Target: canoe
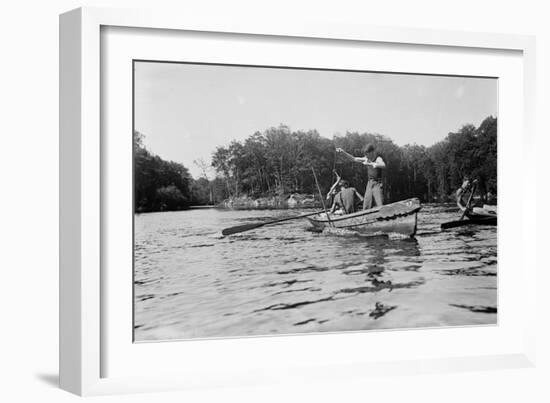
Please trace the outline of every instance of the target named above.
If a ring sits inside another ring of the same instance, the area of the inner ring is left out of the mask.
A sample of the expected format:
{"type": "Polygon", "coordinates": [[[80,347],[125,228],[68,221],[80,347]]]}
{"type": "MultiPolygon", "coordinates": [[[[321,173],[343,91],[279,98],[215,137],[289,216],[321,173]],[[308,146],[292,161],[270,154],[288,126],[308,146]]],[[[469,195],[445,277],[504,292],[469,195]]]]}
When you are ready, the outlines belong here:
{"type": "Polygon", "coordinates": [[[421,204],[417,198],[413,198],[394,203],[356,212],[351,214],[343,215],[329,214],[329,218],[324,214],[320,214],[307,218],[315,228],[320,229],[327,227],[354,231],[364,234],[372,235],[397,234],[411,237],[415,235],[417,228],[417,213],[421,208],[421,204]]]}
{"type": "Polygon", "coordinates": [[[441,224],[441,228],[444,229],[453,228],[462,226],[473,225],[497,225],[497,215],[490,213],[482,213],[478,211],[476,213],[476,207],[472,210],[466,210],[464,215],[468,218],[465,219],[443,223],[441,224]]]}
{"type": "Polygon", "coordinates": [[[474,207],[475,208],[465,210],[465,216],[473,223],[487,225],[497,225],[497,214],[491,211],[484,208],[480,208],[474,207]]]}
{"type": "Polygon", "coordinates": [[[441,228],[445,229],[468,225],[497,225],[497,206],[487,205],[483,205],[483,207],[472,207],[472,201],[476,186],[476,181],[471,182],[466,180],[461,187],[456,193],[457,205],[463,213],[463,215],[460,220],[448,222],[441,224],[441,228]],[[467,202],[465,203],[463,199],[464,195],[468,192],[471,192],[467,202]],[[467,220],[462,218],[467,217],[467,220]]]}
{"type": "Polygon", "coordinates": [[[497,225],[497,206],[485,205],[482,207],[476,207],[472,206],[472,196],[476,190],[477,181],[470,182],[467,179],[456,193],[457,197],[457,205],[463,213],[472,223],[488,225],[497,225]],[[463,199],[464,194],[470,190],[471,194],[466,204],[463,199]]]}
{"type": "Polygon", "coordinates": [[[446,229],[464,226],[475,225],[497,225],[497,217],[482,217],[475,215],[477,216],[472,216],[465,219],[448,222],[442,223],[441,226],[442,229],[446,229]]]}

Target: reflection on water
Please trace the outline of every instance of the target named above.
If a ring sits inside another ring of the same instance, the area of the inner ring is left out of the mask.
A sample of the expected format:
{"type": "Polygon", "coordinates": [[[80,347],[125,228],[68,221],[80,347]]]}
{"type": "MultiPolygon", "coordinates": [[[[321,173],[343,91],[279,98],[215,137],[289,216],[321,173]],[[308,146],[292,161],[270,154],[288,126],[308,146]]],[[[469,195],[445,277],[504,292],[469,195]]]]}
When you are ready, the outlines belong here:
{"type": "Polygon", "coordinates": [[[196,210],[136,215],[135,221],[135,341],[333,331],[485,324],[496,324],[497,276],[496,227],[481,226],[440,231],[439,224],[458,218],[457,208],[450,206],[426,205],[419,215],[418,236],[412,239],[393,239],[385,237],[365,237],[341,230],[318,233],[310,231],[307,220],[296,220],[226,237],[221,237],[221,229],[242,223],[273,219],[299,213],[286,211],[236,211],[196,210]]]}

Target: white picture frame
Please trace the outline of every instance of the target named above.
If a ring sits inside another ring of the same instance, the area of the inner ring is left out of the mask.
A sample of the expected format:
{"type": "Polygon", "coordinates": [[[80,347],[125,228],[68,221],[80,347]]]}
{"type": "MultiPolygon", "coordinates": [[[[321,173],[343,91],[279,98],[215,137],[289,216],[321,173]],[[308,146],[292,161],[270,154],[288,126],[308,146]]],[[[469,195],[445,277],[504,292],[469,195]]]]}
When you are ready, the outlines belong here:
{"type": "MultiPolygon", "coordinates": [[[[106,142],[102,141],[103,121],[102,93],[109,90],[102,81],[102,29],[109,27],[164,30],[223,35],[242,35],[262,39],[318,40],[333,41],[333,46],[348,43],[369,43],[443,49],[466,49],[480,54],[496,51],[517,52],[521,65],[522,98],[517,101],[521,106],[522,135],[514,141],[522,143],[520,159],[527,160],[534,151],[535,41],[530,36],[358,26],[320,22],[294,23],[264,19],[216,20],[140,10],[120,10],[97,8],[81,8],[61,15],[60,20],[60,385],[64,389],[80,395],[91,395],[235,385],[239,386],[297,380],[329,381],[336,378],[376,375],[388,375],[533,366],[535,361],[535,318],[528,315],[521,323],[499,322],[502,329],[509,325],[510,333],[499,333],[498,328],[482,329],[485,337],[503,337],[514,333],[514,340],[495,351],[484,350],[449,353],[441,350],[422,355],[402,357],[397,353],[386,360],[367,359],[361,356],[345,361],[329,354],[319,358],[308,346],[312,344],[327,351],[342,341],[338,335],[279,337],[162,343],[163,355],[187,345],[187,351],[204,348],[222,356],[230,351],[237,352],[232,356],[204,361],[198,356],[193,356],[183,364],[164,362],[169,369],[156,374],[107,370],[106,363],[118,345],[112,343],[104,327],[110,323],[106,318],[112,315],[105,288],[106,243],[102,228],[108,218],[102,213],[108,172],[105,163],[106,142]],[[304,353],[293,361],[277,361],[276,355],[266,355],[265,363],[238,358],[262,354],[265,350],[276,351],[282,344],[304,353]]],[[[526,312],[535,312],[536,264],[535,242],[529,242],[527,235],[536,221],[536,211],[523,206],[515,226],[524,240],[519,244],[520,254],[522,302],[526,312]]],[[[346,343],[362,343],[368,337],[400,340],[400,331],[371,334],[355,333],[346,336],[346,343]]],[[[523,179],[522,186],[526,189],[535,189],[535,175],[523,179]]],[[[471,338],[473,334],[469,329],[455,329],[455,337],[471,338]]],[[[422,329],[408,336],[413,340],[423,339],[422,329]]],[[[152,343],[140,349],[153,350],[152,343]]],[[[499,155],[499,171],[503,165],[499,155]]],[[[438,338],[447,337],[440,331],[438,338]]],[[[499,242],[504,238],[499,231],[499,242]]]]}

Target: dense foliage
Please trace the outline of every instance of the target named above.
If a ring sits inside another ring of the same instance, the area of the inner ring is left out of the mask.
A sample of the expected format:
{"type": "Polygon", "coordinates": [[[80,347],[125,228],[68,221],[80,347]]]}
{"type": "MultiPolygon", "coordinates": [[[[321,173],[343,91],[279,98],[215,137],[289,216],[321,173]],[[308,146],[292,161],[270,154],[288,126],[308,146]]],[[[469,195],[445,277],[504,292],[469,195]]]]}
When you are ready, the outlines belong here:
{"type": "Polygon", "coordinates": [[[315,169],[323,192],[327,191],[334,180],[333,169],[360,191],[365,189],[367,177],[366,168],[360,164],[348,161],[335,152],[335,148],[339,147],[356,156],[361,156],[363,147],[368,143],[374,143],[387,165],[384,174],[384,191],[387,202],[418,196],[423,202],[447,200],[460,185],[465,176],[479,180],[478,187],[481,197],[497,196],[497,118],[487,117],[478,128],[468,123],[455,133],[449,133],[445,139],[429,147],[413,144],[398,146],[389,138],[379,134],[348,132],[344,135],[337,135],[330,139],[321,137],[316,130],[304,131],[294,131],[283,125],[252,134],[242,142],[233,141],[226,146],[218,146],[212,154],[211,166],[215,168],[217,175],[213,180],[207,179],[206,170],[208,163],[201,161],[202,177],[194,180],[182,164],[164,160],[148,151],[143,145],[143,135],[134,132],[135,190],[136,212],[186,209],[191,204],[216,204],[229,197],[246,195],[252,197],[284,195],[292,193],[318,194],[311,168],[315,169]]]}
{"type": "Polygon", "coordinates": [[[135,207],[136,212],[158,211],[171,210],[178,210],[187,208],[191,202],[190,189],[192,179],[187,169],[181,164],[174,162],[164,160],[148,151],[143,145],[143,135],[138,132],[134,132],[134,157],[135,207]]]}
{"type": "Polygon", "coordinates": [[[194,180],[186,167],[179,163],[165,160],[147,150],[143,143],[144,135],[136,131],[133,138],[134,154],[135,209],[136,212],[168,211],[185,209],[192,205],[198,205],[217,204],[227,197],[224,180],[220,178],[209,180],[205,176],[194,180]]]}
{"type": "Polygon", "coordinates": [[[479,182],[478,188],[482,197],[496,195],[497,157],[497,120],[493,117],[487,117],[478,128],[468,123],[455,133],[449,133],[445,139],[429,147],[411,144],[400,147],[387,137],[377,134],[351,132],[328,139],[321,137],[317,131],[293,131],[285,125],[255,133],[242,142],[233,141],[229,145],[218,147],[213,154],[212,164],[225,186],[225,194],[229,196],[248,195],[253,196],[298,193],[317,193],[311,167],[316,170],[323,192],[327,191],[334,179],[333,168],[361,192],[366,186],[366,168],[362,165],[347,161],[334,151],[337,146],[356,156],[361,156],[365,144],[374,143],[387,165],[384,176],[384,190],[387,201],[394,201],[410,197],[419,197],[423,201],[445,200],[458,188],[465,176],[477,178],[479,182]]]}

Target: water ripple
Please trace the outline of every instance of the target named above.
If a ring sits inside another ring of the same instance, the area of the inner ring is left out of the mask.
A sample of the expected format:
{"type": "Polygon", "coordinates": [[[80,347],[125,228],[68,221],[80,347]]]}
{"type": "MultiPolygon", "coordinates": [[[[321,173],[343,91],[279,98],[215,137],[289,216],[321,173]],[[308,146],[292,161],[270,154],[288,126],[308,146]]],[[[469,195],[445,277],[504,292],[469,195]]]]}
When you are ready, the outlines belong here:
{"type": "Polygon", "coordinates": [[[220,337],[308,332],[446,326],[496,323],[497,279],[497,227],[479,227],[457,228],[446,231],[439,230],[441,222],[456,220],[459,213],[453,205],[425,205],[419,214],[418,235],[413,239],[395,239],[384,237],[364,237],[348,231],[313,232],[306,219],[288,221],[283,225],[267,226],[227,237],[221,237],[221,229],[244,223],[274,220],[292,215],[286,211],[234,211],[198,210],[137,215],[135,219],[134,279],[135,311],[134,333],[136,341],[205,337],[220,337]]]}

